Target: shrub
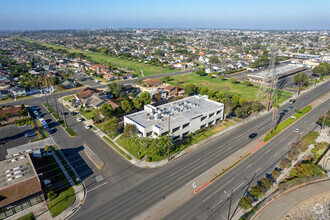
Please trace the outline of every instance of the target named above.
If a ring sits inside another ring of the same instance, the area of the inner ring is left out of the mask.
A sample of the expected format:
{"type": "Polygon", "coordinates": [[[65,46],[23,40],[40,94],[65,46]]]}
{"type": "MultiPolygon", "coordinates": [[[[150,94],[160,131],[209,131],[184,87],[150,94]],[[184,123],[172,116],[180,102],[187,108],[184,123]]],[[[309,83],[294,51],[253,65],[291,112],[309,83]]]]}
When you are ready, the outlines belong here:
{"type": "Polygon", "coordinates": [[[133,134],[134,136],[136,130],[135,125],[131,124],[126,124],[124,130],[123,134],[124,138],[128,139],[132,137],[133,137],[133,134]]]}
{"type": "Polygon", "coordinates": [[[291,161],[289,159],[285,158],[281,160],[279,164],[279,168],[283,170],[286,168],[289,168],[291,165],[291,161]]]}
{"type": "Polygon", "coordinates": [[[49,146],[47,146],[49,145],[45,146],[45,150],[48,152],[51,152],[51,150],[49,146]]]}
{"type": "Polygon", "coordinates": [[[247,209],[248,209],[252,208],[252,201],[253,201],[251,197],[249,196],[243,196],[245,197],[241,197],[238,204],[239,207],[246,210],[247,209]]]}
{"type": "Polygon", "coordinates": [[[57,196],[57,194],[55,192],[51,191],[50,190],[47,194],[47,197],[49,201],[50,201],[54,200],[57,196]]]}
{"type": "Polygon", "coordinates": [[[272,177],[276,179],[280,176],[281,172],[280,174],[280,171],[276,170],[273,170],[272,173],[272,177]]]}

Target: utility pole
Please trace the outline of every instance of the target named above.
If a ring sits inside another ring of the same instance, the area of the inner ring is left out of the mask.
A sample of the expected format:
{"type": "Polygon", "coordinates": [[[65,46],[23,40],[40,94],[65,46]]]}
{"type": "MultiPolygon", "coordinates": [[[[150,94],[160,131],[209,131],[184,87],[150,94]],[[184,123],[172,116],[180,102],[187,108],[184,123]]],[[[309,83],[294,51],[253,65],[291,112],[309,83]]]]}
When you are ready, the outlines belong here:
{"type": "Polygon", "coordinates": [[[233,190],[231,190],[230,200],[228,214],[228,218],[226,219],[230,220],[230,216],[231,206],[232,200],[233,190]]]}
{"type": "Polygon", "coordinates": [[[325,129],[324,128],[325,120],[327,115],[327,111],[324,116],[322,125],[321,130],[325,129]]]}
{"type": "MultiPolygon", "coordinates": [[[[169,112],[168,123],[168,137],[171,138],[170,135],[170,114],[169,112]]],[[[170,144],[168,143],[167,142],[168,146],[168,161],[170,161],[170,144]]]]}

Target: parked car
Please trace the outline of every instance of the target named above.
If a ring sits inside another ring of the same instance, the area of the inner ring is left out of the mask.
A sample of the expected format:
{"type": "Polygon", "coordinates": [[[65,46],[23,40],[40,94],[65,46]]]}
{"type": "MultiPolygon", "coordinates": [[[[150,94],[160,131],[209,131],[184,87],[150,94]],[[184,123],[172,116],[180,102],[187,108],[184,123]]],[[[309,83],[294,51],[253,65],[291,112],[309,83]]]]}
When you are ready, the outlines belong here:
{"type": "Polygon", "coordinates": [[[79,122],[82,122],[82,118],[77,118],[78,123],[79,122]]]}
{"type": "Polygon", "coordinates": [[[293,104],[295,101],[295,99],[290,99],[289,102],[289,104],[293,104]]]}
{"type": "Polygon", "coordinates": [[[90,125],[86,125],[85,128],[87,129],[91,129],[91,126],[90,125]]]}
{"type": "Polygon", "coordinates": [[[29,137],[37,135],[36,132],[29,132],[25,134],[25,137],[29,137]]]}
{"type": "Polygon", "coordinates": [[[293,109],[293,106],[289,106],[288,109],[289,110],[293,109]]]}

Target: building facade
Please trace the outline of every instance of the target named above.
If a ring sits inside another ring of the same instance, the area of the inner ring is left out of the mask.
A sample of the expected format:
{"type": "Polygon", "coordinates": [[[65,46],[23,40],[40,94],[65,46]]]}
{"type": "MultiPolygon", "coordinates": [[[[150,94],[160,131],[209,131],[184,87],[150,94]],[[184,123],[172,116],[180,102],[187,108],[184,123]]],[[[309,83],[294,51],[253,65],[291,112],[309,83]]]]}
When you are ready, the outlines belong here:
{"type": "Polygon", "coordinates": [[[206,96],[202,96],[198,95],[185,98],[180,100],[155,107],[151,105],[145,105],[144,110],[125,116],[124,117],[124,125],[129,124],[134,124],[138,135],[144,137],[156,137],[160,135],[165,135],[169,134],[174,140],[183,138],[190,133],[214,124],[223,119],[224,104],[211,100],[206,96]]]}

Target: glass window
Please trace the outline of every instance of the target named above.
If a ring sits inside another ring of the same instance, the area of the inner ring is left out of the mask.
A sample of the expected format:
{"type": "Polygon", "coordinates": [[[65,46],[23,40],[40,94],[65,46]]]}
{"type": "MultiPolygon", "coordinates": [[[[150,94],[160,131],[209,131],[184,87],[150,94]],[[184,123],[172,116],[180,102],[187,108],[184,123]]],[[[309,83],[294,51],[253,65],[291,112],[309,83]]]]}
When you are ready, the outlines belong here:
{"type": "Polygon", "coordinates": [[[14,214],[12,209],[11,208],[5,211],[7,217],[8,217],[14,214]]]}
{"type": "Polygon", "coordinates": [[[30,199],[30,202],[32,206],[38,203],[37,199],[38,198],[34,197],[30,199]]]}
{"type": "Polygon", "coordinates": [[[1,211],[0,212],[0,219],[5,219],[6,217],[5,212],[1,211]]]}
{"type": "Polygon", "coordinates": [[[36,197],[38,202],[42,202],[43,200],[43,199],[42,195],[39,195],[36,197]]]}
{"type": "Polygon", "coordinates": [[[14,207],[16,208],[14,208],[16,213],[17,213],[23,210],[21,204],[18,205],[14,207]]]}
{"type": "Polygon", "coordinates": [[[28,201],[26,201],[22,203],[23,210],[24,209],[26,209],[30,207],[30,205],[28,201]]]}

